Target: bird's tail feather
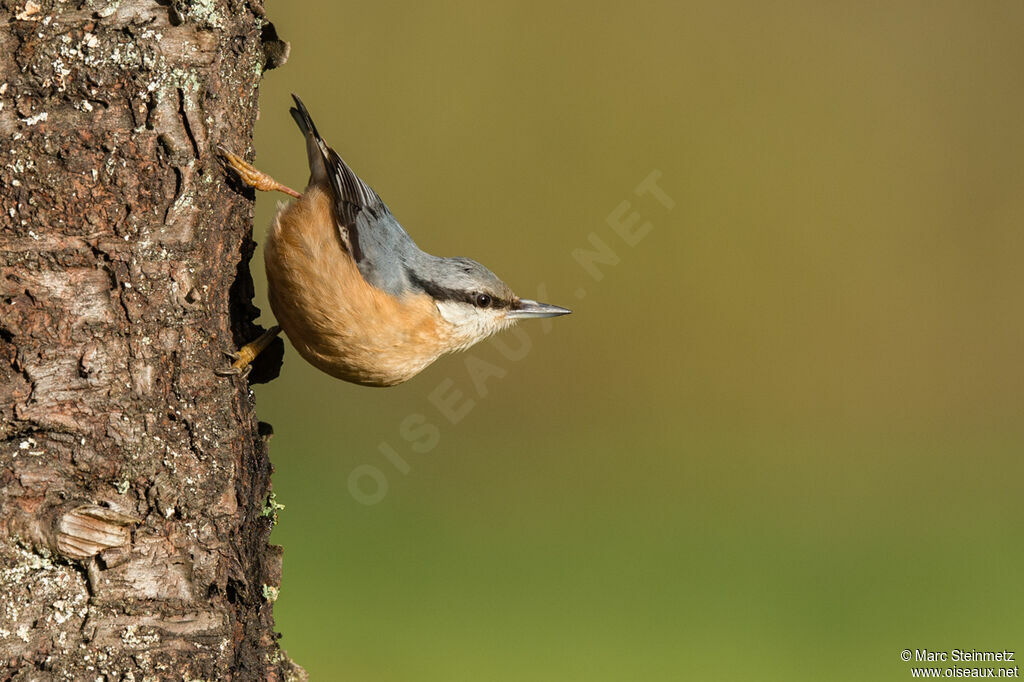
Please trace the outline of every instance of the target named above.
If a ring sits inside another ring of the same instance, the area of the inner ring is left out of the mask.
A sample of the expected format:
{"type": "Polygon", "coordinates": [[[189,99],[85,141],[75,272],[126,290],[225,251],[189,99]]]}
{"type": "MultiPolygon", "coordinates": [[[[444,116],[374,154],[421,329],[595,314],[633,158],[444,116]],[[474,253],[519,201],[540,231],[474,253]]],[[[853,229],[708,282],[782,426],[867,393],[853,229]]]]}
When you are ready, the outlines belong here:
{"type": "Polygon", "coordinates": [[[325,182],[328,177],[328,159],[329,149],[319,133],[308,111],[301,100],[297,95],[291,94],[296,105],[290,109],[290,113],[307,140],[307,153],[311,176],[311,183],[315,181],[325,182]]]}

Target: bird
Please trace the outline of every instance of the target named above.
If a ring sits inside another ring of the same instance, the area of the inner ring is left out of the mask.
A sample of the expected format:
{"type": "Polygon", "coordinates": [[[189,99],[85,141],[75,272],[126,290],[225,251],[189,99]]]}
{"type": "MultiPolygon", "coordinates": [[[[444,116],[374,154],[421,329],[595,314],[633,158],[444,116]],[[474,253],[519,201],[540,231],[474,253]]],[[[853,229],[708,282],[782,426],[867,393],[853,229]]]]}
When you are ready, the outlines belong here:
{"type": "Polygon", "coordinates": [[[523,319],[556,317],[571,313],[569,309],[517,296],[512,289],[482,264],[468,258],[435,256],[421,250],[380,198],[323,139],[301,99],[293,94],[294,106],[289,110],[305,139],[310,175],[305,192],[297,193],[222,146],[217,151],[243,183],[261,191],[281,191],[295,200],[280,206],[269,228],[264,250],[269,302],[278,324],[236,352],[228,353],[233,362],[221,374],[247,374],[254,358],[283,330],[298,353],[313,366],[338,379],[365,386],[388,387],[408,381],[445,354],[464,350],[523,319]]]}

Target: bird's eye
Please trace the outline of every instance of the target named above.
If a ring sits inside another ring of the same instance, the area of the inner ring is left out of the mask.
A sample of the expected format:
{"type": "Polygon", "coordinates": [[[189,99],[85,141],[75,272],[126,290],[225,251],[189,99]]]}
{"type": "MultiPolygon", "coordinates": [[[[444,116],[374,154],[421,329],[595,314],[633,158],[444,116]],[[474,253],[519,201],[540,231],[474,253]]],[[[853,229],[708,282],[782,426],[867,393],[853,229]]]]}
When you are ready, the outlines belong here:
{"type": "Polygon", "coordinates": [[[490,306],[492,302],[492,300],[490,296],[486,294],[477,294],[475,298],[475,302],[478,307],[482,308],[486,308],[490,306]]]}

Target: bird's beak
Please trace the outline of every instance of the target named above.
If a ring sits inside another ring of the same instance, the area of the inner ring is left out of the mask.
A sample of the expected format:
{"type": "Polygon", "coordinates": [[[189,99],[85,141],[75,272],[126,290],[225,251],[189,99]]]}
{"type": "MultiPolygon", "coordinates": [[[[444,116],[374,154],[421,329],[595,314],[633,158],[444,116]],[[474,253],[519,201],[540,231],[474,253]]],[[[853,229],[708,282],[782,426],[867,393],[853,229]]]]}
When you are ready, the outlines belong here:
{"type": "Polygon", "coordinates": [[[507,317],[516,319],[535,318],[544,318],[560,316],[568,314],[572,312],[571,310],[557,306],[526,299],[521,299],[518,306],[507,313],[507,317]]]}

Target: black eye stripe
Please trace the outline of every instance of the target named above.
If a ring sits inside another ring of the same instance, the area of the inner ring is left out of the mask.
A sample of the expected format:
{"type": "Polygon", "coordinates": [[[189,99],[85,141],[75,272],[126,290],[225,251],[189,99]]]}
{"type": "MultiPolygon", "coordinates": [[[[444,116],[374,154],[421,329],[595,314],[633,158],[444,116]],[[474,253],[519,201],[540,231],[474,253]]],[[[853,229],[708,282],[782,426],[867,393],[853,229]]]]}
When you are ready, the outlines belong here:
{"type": "Polygon", "coordinates": [[[437,301],[443,301],[462,302],[479,307],[510,309],[513,301],[502,299],[493,295],[480,292],[469,292],[445,287],[436,283],[421,278],[411,271],[407,271],[411,283],[437,301]],[[482,296],[489,298],[489,303],[485,306],[480,304],[478,298],[482,296]]]}

